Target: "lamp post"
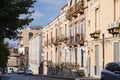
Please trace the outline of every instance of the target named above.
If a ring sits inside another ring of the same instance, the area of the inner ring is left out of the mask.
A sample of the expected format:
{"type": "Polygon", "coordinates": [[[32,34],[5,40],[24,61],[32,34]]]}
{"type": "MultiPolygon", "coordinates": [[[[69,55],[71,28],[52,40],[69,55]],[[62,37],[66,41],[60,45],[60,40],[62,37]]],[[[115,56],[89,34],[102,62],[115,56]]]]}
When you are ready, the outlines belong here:
{"type": "Polygon", "coordinates": [[[104,60],[105,62],[104,55],[104,32],[102,35],[102,40],[103,38],[102,42],[103,54],[103,69],[104,67],[104,60]]]}

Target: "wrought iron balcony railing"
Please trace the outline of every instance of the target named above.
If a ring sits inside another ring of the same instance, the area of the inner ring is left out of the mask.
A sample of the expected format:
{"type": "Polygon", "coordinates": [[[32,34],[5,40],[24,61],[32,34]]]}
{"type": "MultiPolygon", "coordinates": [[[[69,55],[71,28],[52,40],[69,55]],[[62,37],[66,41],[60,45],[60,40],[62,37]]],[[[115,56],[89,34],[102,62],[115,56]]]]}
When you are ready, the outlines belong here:
{"type": "Polygon", "coordinates": [[[70,36],[68,40],[67,41],[67,45],[70,46],[71,46],[84,45],[84,42],[85,34],[77,34],[74,36],[70,36]]]}
{"type": "Polygon", "coordinates": [[[70,8],[68,10],[66,14],[66,18],[69,20],[72,20],[72,17],[77,17],[77,14],[80,13],[80,14],[84,13],[84,4],[83,0],[81,1],[80,1],[74,5],[70,8]]]}

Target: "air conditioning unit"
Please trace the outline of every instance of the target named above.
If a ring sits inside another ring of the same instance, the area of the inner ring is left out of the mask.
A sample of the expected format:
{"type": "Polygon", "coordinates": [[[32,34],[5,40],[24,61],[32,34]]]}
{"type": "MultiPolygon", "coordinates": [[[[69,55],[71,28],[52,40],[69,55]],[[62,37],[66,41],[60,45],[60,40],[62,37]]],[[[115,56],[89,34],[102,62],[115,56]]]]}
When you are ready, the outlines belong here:
{"type": "Polygon", "coordinates": [[[119,27],[120,25],[120,23],[116,22],[113,22],[109,24],[108,26],[109,30],[111,28],[119,27]]]}

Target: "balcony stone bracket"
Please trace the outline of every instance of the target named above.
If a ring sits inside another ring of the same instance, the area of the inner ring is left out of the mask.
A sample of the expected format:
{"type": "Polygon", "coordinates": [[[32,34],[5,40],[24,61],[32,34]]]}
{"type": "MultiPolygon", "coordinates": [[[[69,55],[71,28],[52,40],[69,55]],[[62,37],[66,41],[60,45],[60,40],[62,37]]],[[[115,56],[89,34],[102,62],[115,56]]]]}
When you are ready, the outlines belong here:
{"type": "Polygon", "coordinates": [[[90,34],[91,38],[98,39],[100,36],[100,30],[98,30],[94,31],[94,32],[90,34]]]}
{"type": "Polygon", "coordinates": [[[113,35],[113,37],[116,36],[120,35],[120,27],[113,27],[115,28],[111,28],[107,29],[109,33],[113,35]]]}

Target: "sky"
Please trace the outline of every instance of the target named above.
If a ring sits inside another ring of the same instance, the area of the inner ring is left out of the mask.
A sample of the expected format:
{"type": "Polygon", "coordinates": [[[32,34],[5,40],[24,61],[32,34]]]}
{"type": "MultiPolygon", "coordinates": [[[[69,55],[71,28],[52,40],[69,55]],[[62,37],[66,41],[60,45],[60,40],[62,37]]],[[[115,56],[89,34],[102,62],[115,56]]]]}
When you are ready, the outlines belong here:
{"type": "Polygon", "coordinates": [[[30,25],[31,26],[35,25],[40,26],[45,26],[46,25],[58,15],[60,14],[60,10],[67,2],[67,0],[37,0],[36,4],[35,2],[34,5],[34,9],[35,11],[32,16],[34,19],[30,25]]]}
{"type": "MultiPolygon", "coordinates": [[[[29,23],[31,24],[27,27],[32,26],[45,26],[46,25],[53,20],[56,16],[60,14],[60,10],[66,3],[67,5],[67,0],[36,0],[36,1],[33,6],[35,7],[32,9],[36,11],[32,14],[31,18],[32,17],[34,20],[33,19],[32,23],[29,23]]],[[[17,41],[10,40],[6,39],[5,41],[8,41],[10,44],[10,46],[13,46],[17,44],[17,41]]]]}

